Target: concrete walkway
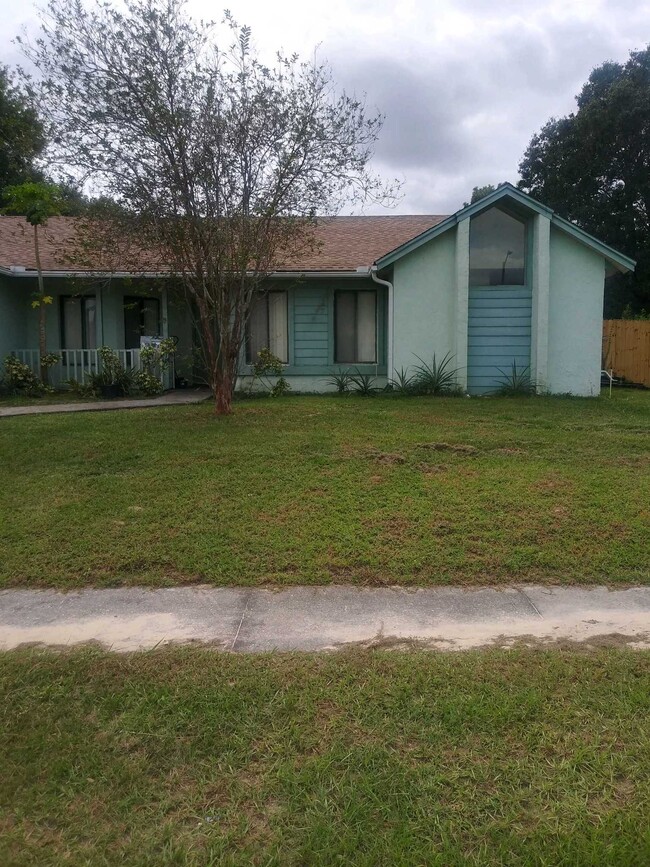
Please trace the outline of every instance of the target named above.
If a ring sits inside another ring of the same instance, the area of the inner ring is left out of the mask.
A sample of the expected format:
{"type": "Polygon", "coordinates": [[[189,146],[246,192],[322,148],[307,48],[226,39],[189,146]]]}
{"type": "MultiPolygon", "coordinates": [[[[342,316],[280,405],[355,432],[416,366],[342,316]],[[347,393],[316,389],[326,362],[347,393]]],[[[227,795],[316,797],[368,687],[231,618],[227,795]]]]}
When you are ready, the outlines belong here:
{"type": "Polygon", "coordinates": [[[0,407],[0,417],[18,416],[39,414],[118,410],[177,405],[195,404],[206,400],[210,395],[210,391],[206,389],[183,389],[168,392],[158,397],[137,399],[133,398],[123,398],[100,401],[84,402],[59,403],[40,405],[16,406],[0,407]]]}
{"type": "Polygon", "coordinates": [[[70,592],[10,590],[0,592],[0,649],[10,649],[29,643],[64,646],[93,641],[117,651],[151,648],[159,644],[200,642],[223,650],[253,652],[277,650],[321,651],[353,644],[388,646],[414,639],[438,650],[458,650],[486,646],[507,646],[518,640],[547,643],[603,641],[628,644],[636,648],[650,648],[650,587],[611,591],[605,588],[547,587],[529,585],[502,589],[487,588],[377,589],[340,586],[286,588],[282,590],[234,588],[188,587],[164,589],[126,588],[70,592]]]}

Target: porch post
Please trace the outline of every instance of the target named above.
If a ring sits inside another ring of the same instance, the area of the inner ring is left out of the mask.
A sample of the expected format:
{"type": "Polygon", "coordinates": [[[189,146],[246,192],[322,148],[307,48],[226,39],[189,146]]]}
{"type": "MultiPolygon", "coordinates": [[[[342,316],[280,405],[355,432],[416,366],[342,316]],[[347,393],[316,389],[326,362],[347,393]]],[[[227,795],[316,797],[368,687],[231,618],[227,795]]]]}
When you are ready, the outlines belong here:
{"type": "Polygon", "coordinates": [[[99,282],[96,300],[97,308],[97,313],[96,334],[97,346],[100,347],[104,345],[104,327],[103,304],[103,288],[101,282],[99,282]]]}
{"type": "Polygon", "coordinates": [[[163,286],[161,293],[161,309],[162,313],[161,322],[162,337],[168,337],[168,290],[166,286],[163,286]]]}
{"type": "MultiPolygon", "coordinates": [[[[164,284],[161,291],[161,335],[164,339],[169,336],[168,311],[168,289],[164,284]]],[[[172,354],[170,366],[164,373],[164,383],[166,388],[174,389],[175,379],[175,367],[174,358],[172,354]]]]}
{"type": "Polygon", "coordinates": [[[453,366],[458,368],[458,385],[463,389],[467,389],[468,339],[469,252],[470,219],[466,217],[458,222],[456,230],[455,279],[455,318],[456,322],[455,347],[453,366]]]}

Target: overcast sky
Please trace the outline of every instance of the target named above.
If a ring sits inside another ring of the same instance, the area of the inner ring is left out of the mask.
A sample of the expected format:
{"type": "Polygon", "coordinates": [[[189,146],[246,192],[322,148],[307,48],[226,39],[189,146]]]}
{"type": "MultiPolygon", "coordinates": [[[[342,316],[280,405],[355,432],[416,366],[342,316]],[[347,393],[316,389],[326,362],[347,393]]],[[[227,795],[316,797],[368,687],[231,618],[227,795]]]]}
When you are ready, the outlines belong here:
{"type": "MultiPolygon", "coordinates": [[[[574,98],[593,67],[608,59],[625,60],[630,50],[641,49],[650,41],[650,2],[639,0],[231,0],[226,4],[239,22],[252,25],[254,40],[263,53],[279,48],[310,57],[318,44],[318,56],[332,63],[336,79],[346,90],[367,94],[368,105],[379,109],[387,116],[373,165],[383,175],[404,180],[403,195],[396,213],[450,213],[461,207],[475,185],[517,179],[517,165],[533,133],[551,116],[564,115],[574,108],[574,98]]],[[[36,31],[34,8],[28,1],[0,0],[0,62],[12,65],[20,60],[11,40],[23,27],[36,31]]],[[[195,15],[216,19],[221,5],[207,0],[189,0],[188,6],[195,15]]]]}

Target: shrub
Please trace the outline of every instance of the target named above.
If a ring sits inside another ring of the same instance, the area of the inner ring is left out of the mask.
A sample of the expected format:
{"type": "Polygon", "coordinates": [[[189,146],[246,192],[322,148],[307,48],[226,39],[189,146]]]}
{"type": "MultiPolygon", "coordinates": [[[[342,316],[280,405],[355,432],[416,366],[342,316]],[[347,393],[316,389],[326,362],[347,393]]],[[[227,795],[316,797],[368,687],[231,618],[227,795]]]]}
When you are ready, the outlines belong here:
{"type": "Polygon", "coordinates": [[[128,395],[134,386],[134,372],[126,369],[117,353],[108,347],[103,346],[97,351],[101,361],[101,368],[98,372],[89,375],[89,381],[94,391],[98,391],[104,386],[117,386],[123,395],[128,395]]]}
{"type": "Polygon", "coordinates": [[[283,377],[284,367],[284,363],[267,348],[262,348],[258,353],[257,360],[251,364],[252,376],[249,392],[252,392],[257,379],[265,387],[271,397],[277,397],[281,396],[291,388],[290,383],[283,377]],[[278,377],[274,383],[270,377],[278,377]]]}
{"type": "Polygon", "coordinates": [[[16,356],[10,355],[4,359],[5,378],[4,376],[4,387],[9,393],[14,394],[39,395],[49,391],[28,365],[19,360],[16,356]]]}
{"type": "Polygon", "coordinates": [[[149,396],[155,396],[159,395],[163,392],[164,388],[163,384],[159,378],[147,370],[144,369],[137,372],[133,377],[133,388],[137,391],[149,396]]]}

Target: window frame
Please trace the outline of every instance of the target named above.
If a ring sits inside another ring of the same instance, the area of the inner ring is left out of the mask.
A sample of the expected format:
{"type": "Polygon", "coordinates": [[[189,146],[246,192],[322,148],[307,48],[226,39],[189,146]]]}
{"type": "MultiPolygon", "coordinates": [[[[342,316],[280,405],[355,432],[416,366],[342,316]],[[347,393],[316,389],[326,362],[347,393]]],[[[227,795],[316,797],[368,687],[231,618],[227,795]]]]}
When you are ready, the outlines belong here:
{"type": "Polygon", "coordinates": [[[96,294],[88,295],[82,295],[64,294],[59,296],[59,316],[60,346],[62,350],[74,350],[78,349],[87,350],[97,349],[97,315],[98,311],[97,298],[96,294]],[[78,300],[80,303],[79,309],[81,320],[81,340],[82,346],[78,347],[67,346],[65,319],[65,311],[66,301],[78,300]],[[88,334],[86,308],[86,302],[91,299],[95,305],[95,332],[94,347],[88,347],[88,334]]]}
{"type": "Polygon", "coordinates": [[[469,288],[477,288],[498,289],[502,287],[521,288],[527,287],[530,283],[532,252],[532,233],[530,229],[530,217],[512,209],[495,204],[470,218],[470,235],[468,249],[468,282],[469,288]],[[522,283],[500,283],[496,284],[482,283],[471,283],[471,277],[472,268],[471,263],[472,252],[471,245],[471,236],[472,222],[475,217],[483,215],[493,210],[497,210],[521,224],[524,230],[523,245],[524,262],[522,283]]]}
{"type": "Polygon", "coordinates": [[[379,295],[377,289],[371,288],[363,289],[338,289],[334,291],[333,316],[333,364],[375,365],[379,365],[379,336],[378,332],[379,312],[379,295]],[[337,310],[339,295],[353,295],[355,300],[354,307],[354,324],[355,354],[357,358],[353,360],[340,360],[339,353],[338,328],[337,329],[338,314],[337,310]],[[358,354],[359,335],[358,330],[358,314],[359,296],[361,292],[370,293],[374,296],[374,360],[358,360],[358,354]]]}
{"type": "MultiPolygon", "coordinates": [[[[286,341],[284,358],[278,355],[283,365],[290,366],[290,317],[289,294],[288,289],[272,289],[264,292],[257,298],[254,299],[253,303],[264,303],[266,307],[266,339],[263,345],[270,350],[270,329],[271,319],[270,314],[269,299],[271,295],[283,295],[285,299],[286,323],[286,341]]],[[[251,365],[255,363],[252,358],[251,347],[251,334],[250,327],[251,323],[250,310],[248,315],[245,328],[244,353],[245,363],[251,365]]]]}

